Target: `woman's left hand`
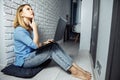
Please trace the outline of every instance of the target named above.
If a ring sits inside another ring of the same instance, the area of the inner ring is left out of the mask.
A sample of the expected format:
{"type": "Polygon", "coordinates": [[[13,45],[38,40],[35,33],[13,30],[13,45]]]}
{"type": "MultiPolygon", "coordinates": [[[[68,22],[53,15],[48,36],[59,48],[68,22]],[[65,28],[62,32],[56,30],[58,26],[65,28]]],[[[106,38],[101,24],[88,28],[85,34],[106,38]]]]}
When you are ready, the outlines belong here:
{"type": "Polygon", "coordinates": [[[49,42],[53,42],[55,40],[51,39],[46,40],[49,42]]]}
{"type": "Polygon", "coordinates": [[[48,39],[48,40],[44,42],[44,44],[48,44],[54,41],[53,39],[48,39]]]}

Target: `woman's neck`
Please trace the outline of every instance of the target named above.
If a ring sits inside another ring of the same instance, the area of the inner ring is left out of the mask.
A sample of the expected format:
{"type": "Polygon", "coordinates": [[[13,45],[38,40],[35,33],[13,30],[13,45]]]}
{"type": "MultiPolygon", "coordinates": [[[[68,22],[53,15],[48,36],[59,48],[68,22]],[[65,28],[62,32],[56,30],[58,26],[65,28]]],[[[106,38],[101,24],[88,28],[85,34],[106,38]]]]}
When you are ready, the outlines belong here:
{"type": "Polygon", "coordinates": [[[30,23],[30,19],[26,18],[24,18],[24,21],[26,25],[29,25],[30,23]]]}
{"type": "Polygon", "coordinates": [[[30,26],[31,20],[27,18],[23,18],[23,20],[26,26],[29,27],[28,31],[32,31],[32,28],[30,26]]]}

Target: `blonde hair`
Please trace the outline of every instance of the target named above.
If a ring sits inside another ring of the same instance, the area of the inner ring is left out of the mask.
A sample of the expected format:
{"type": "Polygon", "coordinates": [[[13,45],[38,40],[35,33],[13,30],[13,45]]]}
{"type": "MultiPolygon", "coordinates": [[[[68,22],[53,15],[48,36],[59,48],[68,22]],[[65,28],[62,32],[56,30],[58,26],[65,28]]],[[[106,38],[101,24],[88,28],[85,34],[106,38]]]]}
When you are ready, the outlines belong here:
{"type": "Polygon", "coordinates": [[[28,4],[22,4],[24,5],[20,5],[17,10],[16,13],[16,15],[14,21],[14,28],[18,27],[19,25],[27,30],[32,30],[32,28],[31,27],[26,25],[24,22],[22,17],[21,14],[24,7],[25,6],[27,6],[25,5],[32,7],[28,4]]]}

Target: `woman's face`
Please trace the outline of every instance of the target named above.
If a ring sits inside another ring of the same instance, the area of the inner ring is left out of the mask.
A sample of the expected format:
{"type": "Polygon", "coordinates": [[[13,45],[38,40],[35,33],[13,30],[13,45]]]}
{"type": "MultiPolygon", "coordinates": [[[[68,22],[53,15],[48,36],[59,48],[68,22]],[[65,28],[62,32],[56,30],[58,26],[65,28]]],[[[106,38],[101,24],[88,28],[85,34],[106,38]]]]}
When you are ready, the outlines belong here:
{"type": "Polygon", "coordinates": [[[32,19],[34,17],[34,13],[31,7],[27,5],[25,5],[22,11],[22,15],[21,16],[25,18],[32,19]]]}

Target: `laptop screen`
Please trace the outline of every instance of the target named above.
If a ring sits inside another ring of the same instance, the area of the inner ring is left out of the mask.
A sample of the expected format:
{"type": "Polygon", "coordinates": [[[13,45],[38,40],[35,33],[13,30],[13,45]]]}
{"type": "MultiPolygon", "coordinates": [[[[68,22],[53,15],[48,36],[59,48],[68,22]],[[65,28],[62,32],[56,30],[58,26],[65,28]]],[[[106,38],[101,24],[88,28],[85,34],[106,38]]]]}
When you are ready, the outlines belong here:
{"type": "Polygon", "coordinates": [[[66,25],[67,21],[65,19],[61,18],[58,20],[58,22],[55,34],[54,39],[54,41],[58,41],[62,39],[63,38],[66,25]]]}

